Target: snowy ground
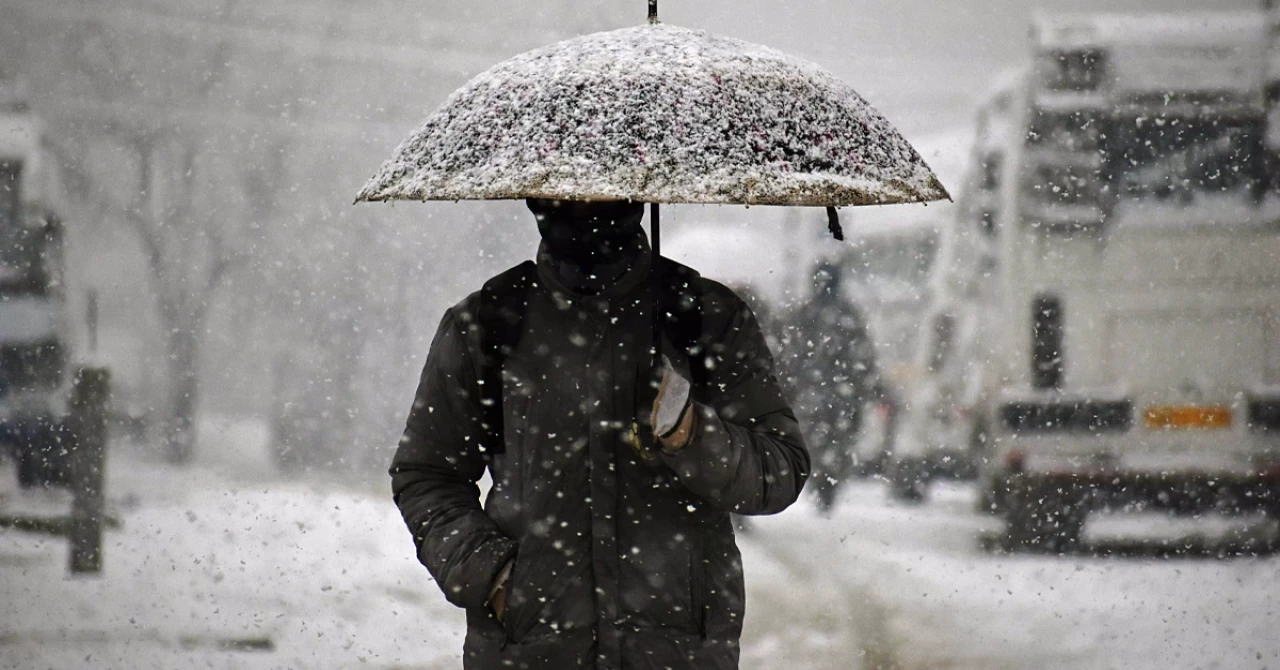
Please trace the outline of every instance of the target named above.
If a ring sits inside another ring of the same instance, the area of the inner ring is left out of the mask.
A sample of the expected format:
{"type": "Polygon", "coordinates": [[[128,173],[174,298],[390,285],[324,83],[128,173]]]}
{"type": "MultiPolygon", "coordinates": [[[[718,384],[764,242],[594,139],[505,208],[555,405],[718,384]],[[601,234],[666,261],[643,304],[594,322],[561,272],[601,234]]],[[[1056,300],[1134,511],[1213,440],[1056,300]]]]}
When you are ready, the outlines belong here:
{"type": "MultiPolygon", "coordinates": [[[[106,570],[102,578],[67,578],[65,540],[0,530],[0,668],[458,668],[463,622],[413,559],[407,535],[381,481],[364,489],[318,481],[281,483],[269,473],[258,430],[229,423],[207,431],[205,457],[194,469],[177,471],[118,449],[110,468],[109,505],[123,525],[106,535],[106,570]]],[[[822,519],[805,503],[777,517],[757,521],[742,540],[748,577],[748,620],[743,652],[743,668],[1009,668],[1280,667],[1280,558],[1182,559],[1000,556],[980,550],[976,537],[991,524],[972,512],[972,489],[944,486],[928,505],[912,508],[890,504],[874,482],[853,485],[834,518],[822,519]]],[[[67,501],[57,494],[17,493],[6,466],[0,469],[0,510],[56,510],[67,501]]]]}
{"type": "MultiPolygon", "coordinates": [[[[764,520],[751,539],[758,551],[802,576],[795,585],[822,595],[840,592],[845,609],[831,611],[862,646],[864,668],[1280,668],[1280,557],[1160,558],[1156,541],[1185,537],[1225,550],[1243,544],[1242,535],[1268,534],[1275,529],[1217,518],[1188,524],[1140,522],[1147,537],[1137,538],[1132,519],[1103,518],[1086,527],[1086,538],[1098,549],[1116,548],[1120,555],[1061,557],[993,554],[980,548],[978,538],[999,528],[992,520],[974,513],[974,489],[960,485],[939,486],[932,502],[917,508],[888,503],[880,486],[862,482],[849,491],[833,519],[824,522],[803,513],[764,520]]],[[[775,622],[769,607],[749,609],[748,621],[758,645],[766,645],[775,622]]],[[[833,661],[813,662],[802,667],[844,667],[833,661]]],[[[794,602],[812,594],[780,590],[794,602]]]]}
{"type": "MultiPolygon", "coordinates": [[[[272,479],[261,452],[242,447],[259,441],[259,433],[236,428],[202,442],[212,454],[191,470],[177,470],[121,452],[109,463],[108,504],[123,524],[105,538],[105,574],[100,578],[67,578],[66,541],[0,530],[0,668],[323,668],[372,667],[441,668],[458,666],[462,617],[442,600],[414,558],[402,523],[386,492],[356,490],[323,483],[282,483],[272,479]]],[[[8,506],[33,505],[30,495],[15,501],[11,487],[8,506]]],[[[56,496],[39,496],[41,506],[53,507],[56,496]]]]}

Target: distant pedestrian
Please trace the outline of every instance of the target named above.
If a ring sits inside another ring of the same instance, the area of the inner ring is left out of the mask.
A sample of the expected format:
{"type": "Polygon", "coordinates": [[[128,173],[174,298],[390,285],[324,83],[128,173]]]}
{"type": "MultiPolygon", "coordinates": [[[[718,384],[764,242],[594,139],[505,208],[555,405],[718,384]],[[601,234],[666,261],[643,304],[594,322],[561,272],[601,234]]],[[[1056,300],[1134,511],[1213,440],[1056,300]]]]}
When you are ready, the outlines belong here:
{"type": "Polygon", "coordinates": [[[874,348],[861,312],[848,296],[842,293],[841,266],[825,262],[818,265],[813,274],[814,293],[811,299],[794,310],[784,331],[784,366],[797,413],[813,458],[813,487],[821,509],[828,513],[834,506],[839,490],[855,473],[855,446],[862,424],[864,406],[879,396],[874,348]]]}

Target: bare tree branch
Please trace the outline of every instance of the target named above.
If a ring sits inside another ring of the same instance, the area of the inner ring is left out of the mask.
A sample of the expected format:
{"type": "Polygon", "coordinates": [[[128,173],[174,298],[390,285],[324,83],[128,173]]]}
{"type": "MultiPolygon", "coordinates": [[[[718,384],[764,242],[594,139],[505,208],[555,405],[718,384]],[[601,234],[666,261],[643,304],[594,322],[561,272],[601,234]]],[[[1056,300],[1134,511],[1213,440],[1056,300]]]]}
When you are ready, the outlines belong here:
{"type": "MultiPolygon", "coordinates": [[[[136,233],[147,257],[155,283],[154,287],[163,313],[167,312],[172,313],[176,306],[165,287],[165,277],[167,273],[164,250],[160,238],[159,231],[146,213],[155,210],[153,199],[155,194],[154,173],[154,142],[143,133],[133,134],[128,143],[138,156],[139,162],[139,189],[132,203],[123,213],[125,221],[136,233]]],[[[172,317],[166,315],[166,320],[172,317]]]]}
{"type": "Polygon", "coordinates": [[[251,255],[245,251],[233,252],[228,251],[221,235],[211,236],[211,243],[214,247],[213,262],[206,283],[206,294],[212,294],[220,285],[225,278],[228,272],[240,266],[248,261],[251,255]]]}

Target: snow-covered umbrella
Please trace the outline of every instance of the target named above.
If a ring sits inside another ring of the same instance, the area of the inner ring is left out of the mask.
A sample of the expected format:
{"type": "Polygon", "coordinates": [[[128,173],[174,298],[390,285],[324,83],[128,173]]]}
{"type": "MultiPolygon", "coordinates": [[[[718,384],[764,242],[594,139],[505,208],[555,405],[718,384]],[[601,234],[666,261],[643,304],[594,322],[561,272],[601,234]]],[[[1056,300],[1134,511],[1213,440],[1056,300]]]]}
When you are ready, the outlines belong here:
{"type": "Polygon", "coordinates": [[[851,87],[814,64],[763,46],[703,32],[658,23],[579,37],[521,54],[482,73],[450,96],[397,150],[358,194],[359,201],[543,198],[582,200],[625,199],[653,203],[840,206],[932,201],[949,196],[912,146],[851,87]]]}
{"type": "Polygon", "coordinates": [[[933,201],[950,196],[907,140],[851,87],[816,65],[764,46],[708,33],[657,23],[655,0],[650,0],[649,25],[586,35],[527,52],[496,65],[457,90],[414,131],[360,191],[356,201],[501,199],[628,200],[651,203],[650,234],[655,261],[660,250],[658,203],[826,206],[830,229],[837,239],[843,239],[835,207],[933,201]]]}

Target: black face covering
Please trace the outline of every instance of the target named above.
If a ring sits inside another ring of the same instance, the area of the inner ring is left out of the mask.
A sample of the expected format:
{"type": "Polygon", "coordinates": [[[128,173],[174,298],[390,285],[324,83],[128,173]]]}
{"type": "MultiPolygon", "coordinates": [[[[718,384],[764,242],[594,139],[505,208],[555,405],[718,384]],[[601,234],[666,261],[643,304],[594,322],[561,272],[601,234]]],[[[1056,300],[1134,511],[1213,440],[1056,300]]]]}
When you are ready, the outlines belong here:
{"type": "Polygon", "coordinates": [[[535,216],[541,236],[551,257],[557,261],[571,264],[584,271],[616,264],[632,257],[641,250],[643,203],[622,201],[590,202],[561,200],[529,199],[526,203],[535,216]]]}

